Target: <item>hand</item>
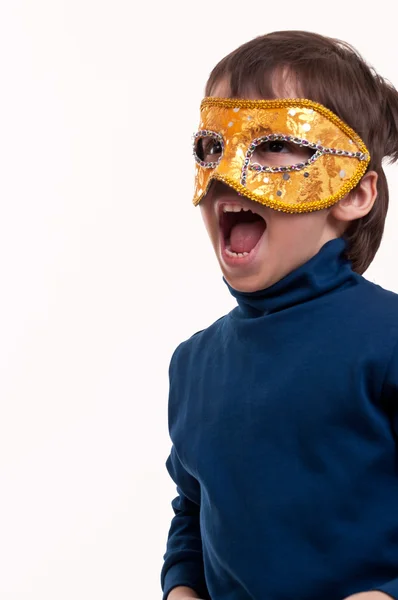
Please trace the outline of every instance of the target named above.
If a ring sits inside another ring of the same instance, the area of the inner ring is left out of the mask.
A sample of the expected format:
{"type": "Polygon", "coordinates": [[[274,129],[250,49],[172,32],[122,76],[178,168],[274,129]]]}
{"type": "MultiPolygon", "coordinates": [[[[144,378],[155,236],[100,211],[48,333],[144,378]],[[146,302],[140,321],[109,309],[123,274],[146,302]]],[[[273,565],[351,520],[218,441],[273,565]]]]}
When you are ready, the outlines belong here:
{"type": "Polygon", "coordinates": [[[371,591],[367,592],[363,592],[352,595],[344,599],[345,600],[392,600],[391,596],[380,591],[371,591]]]}
{"type": "Polygon", "coordinates": [[[178,586],[173,588],[168,595],[167,600],[201,600],[193,589],[185,586],[178,586]]]}

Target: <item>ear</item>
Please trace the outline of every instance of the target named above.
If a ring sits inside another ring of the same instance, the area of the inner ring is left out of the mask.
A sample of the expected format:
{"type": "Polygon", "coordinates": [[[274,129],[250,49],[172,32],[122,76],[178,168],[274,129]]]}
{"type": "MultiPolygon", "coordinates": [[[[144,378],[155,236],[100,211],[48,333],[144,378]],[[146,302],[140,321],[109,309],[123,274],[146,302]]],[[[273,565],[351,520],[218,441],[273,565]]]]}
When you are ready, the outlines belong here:
{"type": "Polygon", "coordinates": [[[341,200],[330,208],[331,215],[339,221],[348,222],[361,218],[369,213],[373,206],[377,196],[377,184],[378,174],[374,171],[368,171],[362,178],[355,188],[350,192],[341,200]]]}

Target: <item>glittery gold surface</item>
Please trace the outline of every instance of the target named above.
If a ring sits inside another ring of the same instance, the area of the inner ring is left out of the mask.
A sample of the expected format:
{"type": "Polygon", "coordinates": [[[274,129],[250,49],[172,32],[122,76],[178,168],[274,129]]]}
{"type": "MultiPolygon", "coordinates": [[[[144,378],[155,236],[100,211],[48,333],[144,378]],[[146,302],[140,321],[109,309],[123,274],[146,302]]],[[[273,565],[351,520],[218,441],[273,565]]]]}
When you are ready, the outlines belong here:
{"type": "Polygon", "coordinates": [[[256,101],[210,97],[202,100],[199,130],[209,130],[220,133],[224,140],[224,153],[218,165],[212,169],[202,167],[196,163],[196,177],[193,203],[197,205],[204,196],[210,183],[214,179],[222,181],[250,199],[277,210],[290,213],[300,213],[323,209],[332,205],[342,198],[357,185],[367,168],[370,158],[361,161],[357,158],[327,154],[321,156],[313,163],[300,171],[289,171],[290,179],[283,179],[283,173],[258,173],[249,169],[245,186],[241,185],[241,174],[246,151],[255,138],[272,134],[289,135],[305,139],[312,143],[319,143],[323,146],[351,152],[369,153],[361,138],[335,115],[320,104],[303,99],[260,100],[256,101]],[[310,173],[308,177],[304,177],[304,172],[310,173]]]}

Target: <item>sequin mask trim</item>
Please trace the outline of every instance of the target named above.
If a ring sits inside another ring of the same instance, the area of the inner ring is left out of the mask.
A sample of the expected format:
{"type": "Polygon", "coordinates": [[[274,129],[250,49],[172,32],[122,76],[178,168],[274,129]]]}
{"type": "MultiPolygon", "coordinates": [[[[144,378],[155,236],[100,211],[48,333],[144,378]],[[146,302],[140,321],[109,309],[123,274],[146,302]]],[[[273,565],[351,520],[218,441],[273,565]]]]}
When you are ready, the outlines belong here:
{"type": "Polygon", "coordinates": [[[291,213],[303,213],[327,208],[341,199],[356,186],[366,171],[370,160],[370,155],[362,139],[347,125],[332,112],[320,104],[304,99],[252,100],[229,99],[208,97],[202,100],[200,129],[194,136],[194,155],[196,162],[195,189],[193,203],[197,206],[207,193],[211,181],[216,180],[222,181],[244,196],[276,210],[291,213]],[[266,164],[255,161],[258,147],[271,142],[287,143],[290,148],[308,148],[306,159],[290,164],[266,164]],[[211,148],[207,151],[204,145],[210,143],[211,148]]]}

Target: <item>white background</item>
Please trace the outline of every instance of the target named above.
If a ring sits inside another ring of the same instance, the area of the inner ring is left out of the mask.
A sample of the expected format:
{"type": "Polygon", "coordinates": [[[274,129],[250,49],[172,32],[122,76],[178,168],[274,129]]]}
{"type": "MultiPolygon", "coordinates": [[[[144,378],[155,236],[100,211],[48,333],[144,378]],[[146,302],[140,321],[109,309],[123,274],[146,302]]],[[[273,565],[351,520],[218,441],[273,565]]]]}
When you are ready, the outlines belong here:
{"type": "MultiPolygon", "coordinates": [[[[389,3],[379,1],[374,15],[374,3],[340,2],[188,2],[134,2],[125,0],[1,0],[0,14],[0,599],[9,600],[157,599],[161,597],[159,578],[175,489],[164,466],[170,447],[167,429],[168,363],[175,345],[231,309],[234,303],[224,284],[202,223],[199,210],[191,205],[194,172],[190,139],[198,124],[198,109],[208,74],[218,60],[246,40],[277,29],[307,29],[344,39],[356,46],[381,74],[398,85],[396,18],[388,12],[389,3]]],[[[366,277],[398,292],[396,224],[397,216],[398,167],[389,168],[391,207],[382,247],[366,277]]]]}

